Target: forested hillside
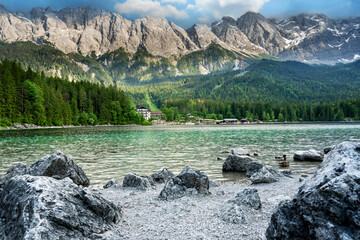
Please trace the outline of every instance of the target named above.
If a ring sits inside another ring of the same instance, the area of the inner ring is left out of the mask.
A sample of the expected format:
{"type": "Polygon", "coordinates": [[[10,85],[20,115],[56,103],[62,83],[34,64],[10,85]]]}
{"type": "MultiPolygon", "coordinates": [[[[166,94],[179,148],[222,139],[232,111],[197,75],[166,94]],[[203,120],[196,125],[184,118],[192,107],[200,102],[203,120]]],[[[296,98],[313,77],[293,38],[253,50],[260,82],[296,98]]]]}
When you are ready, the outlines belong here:
{"type": "Polygon", "coordinates": [[[286,121],[342,121],[346,119],[349,120],[360,120],[360,99],[354,100],[335,102],[320,104],[298,103],[284,103],[280,104],[264,103],[259,102],[255,103],[243,103],[235,101],[196,100],[186,99],[177,99],[173,100],[166,100],[162,109],[164,118],[171,121],[185,119],[189,119],[187,115],[190,113],[194,116],[208,119],[221,120],[225,118],[235,118],[240,119],[245,118],[251,121],[255,119],[268,122],[273,121],[283,122],[286,121]]]}
{"type": "Polygon", "coordinates": [[[262,60],[252,64],[247,68],[245,74],[240,71],[231,71],[220,74],[211,74],[204,76],[185,77],[180,80],[176,81],[151,82],[146,85],[136,87],[126,88],[126,90],[132,97],[134,102],[138,104],[145,104],[142,100],[145,95],[149,95],[151,100],[160,107],[167,99],[210,99],[219,101],[224,100],[253,103],[257,102],[278,104],[289,103],[327,103],[360,98],[360,61],[349,64],[342,64],[334,66],[310,65],[297,62],[285,62],[269,60],[262,60]]]}
{"type": "Polygon", "coordinates": [[[8,126],[14,123],[22,123],[35,124],[40,126],[82,125],[109,124],[126,124],[130,123],[143,124],[145,119],[140,115],[136,113],[134,108],[125,93],[112,85],[106,86],[100,83],[96,84],[84,81],[72,82],[56,77],[47,77],[42,73],[34,72],[29,67],[26,72],[19,63],[5,60],[0,64],[0,126],[8,126]]]}

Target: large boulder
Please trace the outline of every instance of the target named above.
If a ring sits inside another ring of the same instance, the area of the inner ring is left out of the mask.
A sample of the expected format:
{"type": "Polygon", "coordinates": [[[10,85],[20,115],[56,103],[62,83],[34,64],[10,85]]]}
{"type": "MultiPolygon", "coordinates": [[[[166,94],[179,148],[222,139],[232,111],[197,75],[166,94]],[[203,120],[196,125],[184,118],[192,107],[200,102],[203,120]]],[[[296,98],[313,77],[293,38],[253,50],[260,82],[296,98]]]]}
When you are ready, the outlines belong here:
{"type": "Polygon", "coordinates": [[[169,170],[165,167],[163,167],[160,169],[155,173],[150,176],[155,183],[163,183],[167,181],[169,179],[175,177],[174,173],[169,170]]]}
{"type": "Polygon", "coordinates": [[[90,186],[90,181],[81,168],[77,165],[74,162],[71,158],[65,155],[59,150],[50,156],[45,157],[39,160],[30,166],[30,175],[37,176],[47,176],[52,177],[56,179],[63,179],[69,177],[72,181],[78,185],[86,186],[90,186]]]}
{"type": "Polygon", "coordinates": [[[294,240],[307,239],[360,239],[360,143],[344,142],[334,147],[326,157],[313,176],[305,181],[292,201],[284,201],[280,203],[271,218],[271,221],[266,232],[267,239],[290,239],[294,240]]]}
{"type": "Polygon", "coordinates": [[[209,180],[206,173],[198,170],[192,170],[189,166],[185,166],[181,173],[177,176],[168,180],[165,184],[164,188],[160,193],[159,198],[165,200],[170,200],[182,197],[188,193],[192,193],[194,188],[199,194],[205,195],[210,194],[209,189],[209,180]]]}
{"type": "Polygon", "coordinates": [[[43,239],[47,240],[58,239],[96,239],[107,238],[118,239],[121,237],[118,232],[113,230],[116,225],[122,219],[122,213],[121,209],[103,198],[99,195],[90,193],[72,182],[69,178],[58,180],[50,177],[22,175],[11,178],[5,185],[0,197],[0,235],[2,239],[43,239]]]}
{"type": "Polygon", "coordinates": [[[306,151],[298,151],[294,153],[293,159],[296,161],[323,161],[324,157],[323,153],[320,152],[313,149],[306,151]]]}
{"type": "Polygon", "coordinates": [[[86,187],[90,185],[90,181],[81,168],[77,165],[74,162],[70,157],[66,156],[60,151],[56,151],[55,153],[50,156],[46,156],[32,164],[30,167],[23,163],[18,163],[11,167],[4,176],[0,177],[0,188],[10,179],[15,176],[29,174],[27,175],[40,176],[45,176],[52,177],[59,180],[68,177],[75,183],[86,187]]]}
{"type": "Polygon", "coordinates": [[[253,161],[255,162],[250,162],[245,166],[246,172],[246,176],[248,177],[250,177],[255,173],[257,172],[264,167],[263,166],[261,163],[257,162],[253,161]]]}
{"type": "Polygon", "coordinates": [[[123,182],[123,187],[127,187],[136,188],[141,190],[145,190],[151,187],[153,184],[152,180],[149,177],[145,176],[140,176],[136,174],[132,173],[125,175],[123,182]]]}
{"type": "Polygon", "coordinates": [[[277,182],[280,178],[284,176],[282,173],[270,166],[265,166],[253,174],[251,175],[250,179],[253,184],[277,182]]]}
{"type": "Polygon", "coordinates": [[[229,155],[223,164],[222,169],[222,171],[229,171],[242,172],[246,172],[246,167],[249,163],[257,161],[253,158],[248,156],[240,156],[236,155],[232,154],[234,155],[229,155]]]}
{"type": "Polygon", "coordinates": [[[251,220],[255,210],[261,209],[261,203],[260,198],[258,194],[258,190],[254,189],[244,189],[243,191],[238,193],[235,197],[229,200],[225,204],[223,208],[222,206],[219,216],[223,221],[235,224],[246,224],[251,220]]]}

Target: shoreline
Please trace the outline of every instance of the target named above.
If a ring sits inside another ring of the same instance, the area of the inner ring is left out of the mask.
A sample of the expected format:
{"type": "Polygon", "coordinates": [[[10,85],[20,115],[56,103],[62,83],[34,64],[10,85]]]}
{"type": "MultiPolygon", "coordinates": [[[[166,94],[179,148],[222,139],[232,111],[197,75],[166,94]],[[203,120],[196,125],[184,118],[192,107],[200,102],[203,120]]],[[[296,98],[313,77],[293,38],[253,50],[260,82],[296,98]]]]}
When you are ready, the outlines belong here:
{"type": "Polygon", "coordinates": [[[59,129],[82,128],[89,128],[112,127],[133,127],[138,126],[138,127],[161,126],[217,126],[242,126],[265,125],[276,125],[281,124],[285,125],[300,124],[335,124],[340,123],[345,124],[343,123],[353,124],[360,123],[360,121],[312,121],[300,122],[267,122],[255,123],[257,122],[242,124],[195,124],[183,123],[171,122],[163,124],[154,124],[147,126],[140,125],[136,124],[114,125],[109,124],[101,125],[83,125],[77,126],[73,125],[53,126],[39,126],[31,124],[17,124],[11,127],[0,127],[0,131],[8,131],[25,130],[48,129],[59,129]]]}

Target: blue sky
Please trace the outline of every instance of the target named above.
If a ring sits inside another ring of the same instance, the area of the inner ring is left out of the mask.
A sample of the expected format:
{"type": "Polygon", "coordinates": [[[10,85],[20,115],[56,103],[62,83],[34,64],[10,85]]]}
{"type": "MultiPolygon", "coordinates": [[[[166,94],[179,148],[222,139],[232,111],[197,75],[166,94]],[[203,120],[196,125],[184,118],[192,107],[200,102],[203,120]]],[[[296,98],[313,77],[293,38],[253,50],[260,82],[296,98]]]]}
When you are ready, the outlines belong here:
{"type": "Polygon", "coordinates": [[[221,19],[222,16],[230,16],[237,18],[247,11],[252,11],[259,12],[267,17],[280,17],[304,13],[323,13],[333,18],[343,18],[353,16],[360,16],[360,0],[0,0],[0,3],[10,10],[15,11],[19,10],[28,11],[34,7],[50,7],[56,10],[66,7],[91,6],[117,12],[130,19],[141,17],[148,15],[158,17],[165,17],[186,28],[194,23],[205,23],[209,24],[213,21],[221,19]]]}

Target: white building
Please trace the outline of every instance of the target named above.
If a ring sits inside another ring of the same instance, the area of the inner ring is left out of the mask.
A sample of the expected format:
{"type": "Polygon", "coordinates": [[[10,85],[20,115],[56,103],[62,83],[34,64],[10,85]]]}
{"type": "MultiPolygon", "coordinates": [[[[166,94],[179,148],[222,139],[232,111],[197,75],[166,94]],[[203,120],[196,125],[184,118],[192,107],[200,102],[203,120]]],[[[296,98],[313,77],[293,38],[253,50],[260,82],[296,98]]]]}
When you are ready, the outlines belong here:
{"type": "Polygon", "coordinates": [[[143,107],[139,107],[141,108],[136,109],[136,112],[142,114],[146,120],[149,120],[151,116],[151,113],[150,109],[143,107]]]}

